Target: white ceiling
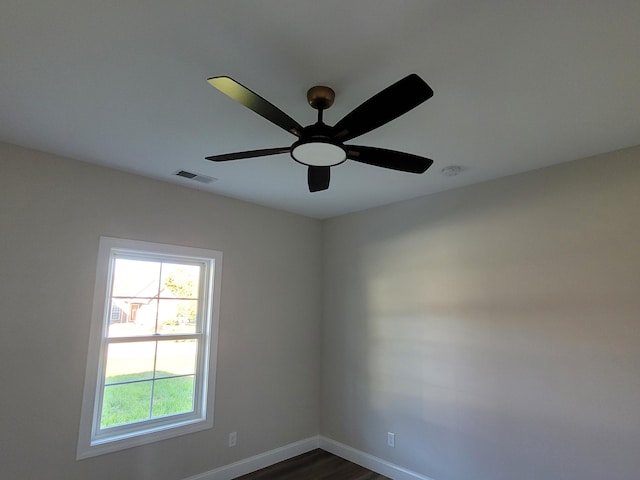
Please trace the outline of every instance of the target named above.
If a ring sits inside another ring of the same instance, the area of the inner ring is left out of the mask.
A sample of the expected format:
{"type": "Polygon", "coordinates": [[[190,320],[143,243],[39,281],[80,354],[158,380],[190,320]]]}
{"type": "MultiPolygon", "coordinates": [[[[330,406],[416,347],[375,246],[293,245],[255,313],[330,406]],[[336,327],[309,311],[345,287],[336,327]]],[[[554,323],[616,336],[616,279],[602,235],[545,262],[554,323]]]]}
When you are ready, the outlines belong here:
{"type": "Polygon", "coordinates": [[[452,0],[194,1],[139,0],[126,2],[88,0],[3,0],[0,17],[0,140],[108,166],[318,218],[324,218],[639,144],[640,140],[640,0],[566,0],[512,1],[452,0]],[[317,83],[331,86],[336,92],[336,104],[325,113],[325,122],[332,124],[369,97],[408,74],[416,72],[436,91],[433,98],[395,121],[350,142],[395,149],[435,159],[432,168],[420,176],[349,162],[332,169],[331,187],[325,192],[308,193],[305,169],[285,154],[225,163],[207,162],[204,156],[244,150],[288,146],[295,138],[209,86],[207,77],[228,74],[269,100],[303,125],[315,122],[315,112],[306,103],[306,90],[317,83]],[[180,168],[219,179],[208,186],[172,175],[180,168]],[[441,174],[442,167],[460,165],[466,170],[453,178],[441,174]]]}

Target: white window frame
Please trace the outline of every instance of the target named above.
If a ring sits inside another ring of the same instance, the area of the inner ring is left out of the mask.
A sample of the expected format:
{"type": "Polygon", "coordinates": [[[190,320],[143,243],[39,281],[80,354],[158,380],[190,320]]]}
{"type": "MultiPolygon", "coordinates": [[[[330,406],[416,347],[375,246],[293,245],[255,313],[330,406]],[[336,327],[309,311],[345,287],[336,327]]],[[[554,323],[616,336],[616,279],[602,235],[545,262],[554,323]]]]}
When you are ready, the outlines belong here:
{"type": "Polygon", "coordinates": [[[77,460],[116,451],[206,429],[213,427],[217,351],[222,260],[222,252],[213,250],[130,240],[103,236],[100,240],[97,265],[92,316],[77,453],[77,460]],[[100,429],[102,393],[104,385],[106,342],[110,313],[110,298],[114,258],[127,255],[140,256],[166,261],[171,259],[181,262],[194,262],[204,266],[204,275],[199,306],[203,320],[199,343],[194,394],[194,411],[125,425],[117,428],[100,429]]]}

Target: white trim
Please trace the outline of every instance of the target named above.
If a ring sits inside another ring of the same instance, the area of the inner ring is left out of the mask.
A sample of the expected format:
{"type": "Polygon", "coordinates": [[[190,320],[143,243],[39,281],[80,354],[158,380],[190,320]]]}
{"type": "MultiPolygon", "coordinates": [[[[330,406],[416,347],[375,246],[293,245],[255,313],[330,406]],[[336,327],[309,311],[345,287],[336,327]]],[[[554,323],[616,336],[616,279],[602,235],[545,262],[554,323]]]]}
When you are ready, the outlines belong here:
{"type": "Polygon", "coordinates": [[[316,436],[295,442],[273,450],[224,466],[193,476],[189,477],[183,480],[231,480],[240,476],[256,471],[274,464],[302,454],[318,448],[320,443],[320,437],[316,436]]]}
{"type": "Polygon", "coordinates": [[[371,470],[394,480],[433,480],[432,478],[416,473],[405,468],[386,461],[326,437],[321,436],[319,448],[371,470]]]}
{"type": "Polygon", "coordinates": [[[386,461],[379,458],[323,436],[313,436],[243,460],[183,479],[184,480],[231,480],[313,450],[319,448],[394,480],[433,480],[432,478],[422,475],[386,461]]]}

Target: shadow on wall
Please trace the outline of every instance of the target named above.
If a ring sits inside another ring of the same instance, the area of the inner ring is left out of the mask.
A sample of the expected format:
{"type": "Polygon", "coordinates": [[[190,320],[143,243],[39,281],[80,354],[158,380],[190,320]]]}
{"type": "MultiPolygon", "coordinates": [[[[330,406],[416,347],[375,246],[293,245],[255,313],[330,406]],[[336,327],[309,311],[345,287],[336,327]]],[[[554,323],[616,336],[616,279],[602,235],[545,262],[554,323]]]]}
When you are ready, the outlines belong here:
{"type": "Polygon", "coordinates": [[[328,278],[333,279],[326,303],[337,303],[327,313],[342,312],[326,320],[339,347],[333,353],[339,379],[328,390],[346,402],[347,408],[338,407],[335,434],[345,443],[437,479],[566,478],[629,478],[640,469],[636,446],[640,443],[640,376],[640,331],[635,286],[640,284],[640,221],[633,211],[640,202],[638,169],[628,157],[617,174],[595,168],[595,160],[589,159],[340,218],[328,225],[328,278]],[[396,432],[396,449],[385,447],[386,431],[396,432]]]}

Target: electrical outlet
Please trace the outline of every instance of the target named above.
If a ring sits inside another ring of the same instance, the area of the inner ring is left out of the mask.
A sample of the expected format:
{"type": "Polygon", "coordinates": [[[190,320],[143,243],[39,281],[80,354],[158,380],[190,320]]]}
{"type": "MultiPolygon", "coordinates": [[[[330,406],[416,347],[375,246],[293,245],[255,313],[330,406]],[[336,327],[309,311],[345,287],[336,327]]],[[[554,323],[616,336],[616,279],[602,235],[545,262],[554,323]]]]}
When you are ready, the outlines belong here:
{"type": "Polygon", "coordinates": [[[236,446],[237,442],[237,432],[230,432],[228,438],[228,445],[229,447],[233,447],[236,446]]]}
{"type": "Polygon", "coordinates": [[[395,448],[395,433],[389,432],[387,434],[387,445],[390,447],[395,448]]]}

